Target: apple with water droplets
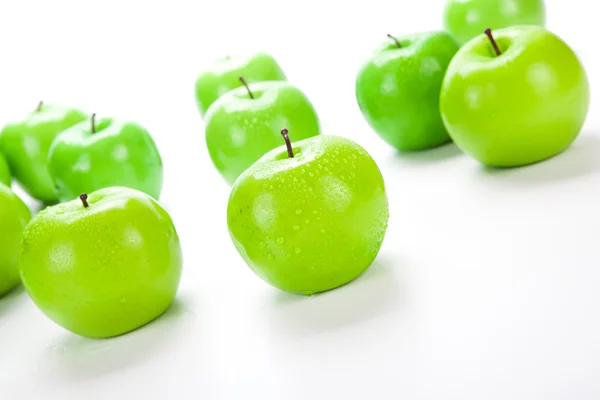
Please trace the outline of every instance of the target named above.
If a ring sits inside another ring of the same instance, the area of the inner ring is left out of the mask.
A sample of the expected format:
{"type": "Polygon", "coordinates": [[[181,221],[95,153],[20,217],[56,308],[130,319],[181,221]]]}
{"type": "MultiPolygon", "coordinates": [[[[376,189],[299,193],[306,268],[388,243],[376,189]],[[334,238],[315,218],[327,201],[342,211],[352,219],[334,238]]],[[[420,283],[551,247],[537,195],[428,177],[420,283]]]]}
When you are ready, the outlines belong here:
{"type": "Polygon", "coordinates": [[[345,138],[334,136],[318,136],[291,143],[286,129],[282,131],[286,144],[269,152],[242,174],[233,185],[227,209],[228,226],[233,243],[244,260],[257,275],[272,285],[284,291],[308,295],[336,288],[351,281],[363,273],[375,259],[383,242],[388,222],[388,202],[383,178],[377,165],[368,153],[357,144],[345,138]]]}
{"type": "Polygon", "coordinates": [[[91,118],[64,131],[53,142],[48,155],[48,168],[54,181],[56,190],[60,201],[69,201],[83,193],[90,193],[106,187],[121,186],[139,190],[158,200],[162,188],[163,174],[162,159],[153,138],[147,130],[137,123],[110,118],[101,118],[96,120],[94,113],[91,118]]]}
{"type": "Polygon", "coordinates": [[[313,106],[304,94],[299,89],[288,83],[275,81],[246,84],[245,78],[239,77],[245,87],[237,88],[220,97],[209,109],[205,117],[206,125],[206,141],[210,156],[216,168],[227,182],[232,185],[239,175],[269,151],[281,145],[280,127],[285,126],[296,134],[294,140],[301,140],[320,134],[319,121],[313,106]]]}
{"type": "Polygon", "coordinates": [[[161,315],[171,304],[178,288],[182,266],[182,252],[176,229],[169,215],[156,200],[142,192],[127,188],[111,187],[88,194],[81,194],[78,199],[47,208],[34,217],[24,231],[19,262],[23,284],[34,302],[48,317],[63,327],[79,335],[96,338],[109,337],[122,334],[137,328],[161,315]]]}

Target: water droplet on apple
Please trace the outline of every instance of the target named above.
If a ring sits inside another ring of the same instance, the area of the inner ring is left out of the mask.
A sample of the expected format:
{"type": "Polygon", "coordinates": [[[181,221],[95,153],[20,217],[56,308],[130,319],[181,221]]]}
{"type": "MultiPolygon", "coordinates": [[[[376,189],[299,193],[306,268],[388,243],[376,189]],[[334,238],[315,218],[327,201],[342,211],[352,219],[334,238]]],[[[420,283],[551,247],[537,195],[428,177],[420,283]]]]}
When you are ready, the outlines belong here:
{"type": "Polygon", "coordinates": [[[285,241],[284,237],[278,237],[277,239],[277,243],[280,244],[284,244],[285,242],[285,241]]]}
{"type": "Polygon", "coordinates": [[[295,213],[298,215],[302,214],[302,210],[300,209],[296,209],[295,213]]]}
{"type": "Polygon", "coordinates": [[[297,247],[296,249],[295,247],[295,253],[297,254],[301,253],[301,249],[297,247]]]}
{"type": "Polygon", "coordinates": [[[307,218],[305,221],[306,224],[309,224],[310,222],[309,218],[308,220],[307,218]]]}
{"type": "Polygon", "coordinates": [[[293,182],[298,182],[298,180],[295,176],[293,179],[293,182]]]}
{"type": "Polygon", "coordinates": [[[267,257],[270,261],[271,260],[274,258],[273,254],[269,253],[268,252],[267,257]]]}
{"type": "Polygon", "coordinates": [[[297,225],[295,225],[294,224],[293,229],[297,231],[298,230],[301,228],[297,225]]]}
{"type": "Polygon", "coordinates": [[[312,191],[313,190],[312,187],[308,187],[308,191],[312,191]]]}
{"type": "Polygon", "coordinates": [[[260,246],[261,248],[265,248],[266,246],[266,242],[262,241],[264,242],[260,242],[260,246]]]}
{"type": "Polygon", "coordinates": [[[312,177],[314,177],[314,174],[311,172],[309,172],[309,176],[312,177]]]}
{"type": "Polygon", "coordinates": [[[320,231],[323,235],[326,231],[323,227],[320,231]]]}

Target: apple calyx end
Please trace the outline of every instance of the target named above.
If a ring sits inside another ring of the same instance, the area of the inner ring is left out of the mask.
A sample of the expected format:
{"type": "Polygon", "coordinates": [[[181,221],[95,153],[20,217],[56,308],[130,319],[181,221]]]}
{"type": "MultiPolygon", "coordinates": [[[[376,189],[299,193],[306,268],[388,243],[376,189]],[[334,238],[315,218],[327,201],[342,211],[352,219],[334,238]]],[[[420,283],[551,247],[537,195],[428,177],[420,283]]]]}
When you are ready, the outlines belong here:
{"type": "Polygon", "coordinates": [[[496,56],[500,56],[502,54],[495,39],[492,34],[492,32],[490,28],[487,28],[484,32],[490,41],[494,50],[496,54],[496,56]]]}
{"type": "Polygon", "coordinates": [[[294,158],[293,150],[292,147],[291,142],[288,135],[288,130],[284,128],[281,132],[282,135],[286,144],[287,151],[289,159],[290,158],[294,158]]]}
{"type": "Polygon", "coordinates": [[[87,201],[88,195],[84,193],[80,195],[79,198],[81,201],[85,209],[89,207],[89,203],[87,201]]]}
{"type": "Polygon", "coordinates": [[[254,99],[254,96],[249,87],[245,79],[241,76],[239,78],[240,83],[241,82],[248,92],[250,98],[253,99],[254,99]]]}
{"type": "Polygon", "coordinates": [[[388,32],[387,37],[393,40],[397,46],[398,48],[402,48],[402,46],[399,40],[390,34],[388,32]]]}

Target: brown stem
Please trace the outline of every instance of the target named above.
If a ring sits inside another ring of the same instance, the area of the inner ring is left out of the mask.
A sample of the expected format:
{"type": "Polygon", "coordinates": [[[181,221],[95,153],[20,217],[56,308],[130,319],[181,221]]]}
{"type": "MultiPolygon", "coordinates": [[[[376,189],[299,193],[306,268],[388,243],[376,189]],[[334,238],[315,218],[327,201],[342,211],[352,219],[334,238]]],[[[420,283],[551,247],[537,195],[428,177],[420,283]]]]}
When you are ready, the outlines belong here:
{"type": "Polygon", "coordinates": [[[95,119],[96,115],[94,112],[91,117],[91,130],[92,134],[96,133],[95,119]]]}
{"type": "Polygon", "coordinates": [[[87,201],[88,195],[84,193],[85,194],[81,194],[79,197],[83,204],[84,208],[90,207],[87,201]]]}
{"type": "Polygon", "coordinates": [[[286,144],[288,155],[289,158],[294,158],[293,150],[292,147],[291,142],[288,135],[288,131],[287,129],[283,129],[281,132],[286,144]]]}
{"type": "Polygon", "coordinates": [[[44,101],[39,101],[39,102],[35,111],[37,112],[41,111],[42,108],[44,103],[42,102],[44,101]]]}
{"type": "Polygon", "coordinates": [[[248,92],[249,95],[251,99],[254,99],[254,96],[249,87],[244,78],[240,76],[239,79],[240,81],[244,86],[248,92]]]}
{"type": "Polygon", "coordinates": [[[398,48],[402,48],[402,46],[400,42],[395,37],[390,34],[387,34],[387,37],[393,40],[397,46],[398,48]]]}
{"type": "Polygon", "coordinates": [[[490,28],[488,28],[484,31],[491,43],[497,56],[499,56],[502,54],[492,34],[492,32],[490,28]]]}

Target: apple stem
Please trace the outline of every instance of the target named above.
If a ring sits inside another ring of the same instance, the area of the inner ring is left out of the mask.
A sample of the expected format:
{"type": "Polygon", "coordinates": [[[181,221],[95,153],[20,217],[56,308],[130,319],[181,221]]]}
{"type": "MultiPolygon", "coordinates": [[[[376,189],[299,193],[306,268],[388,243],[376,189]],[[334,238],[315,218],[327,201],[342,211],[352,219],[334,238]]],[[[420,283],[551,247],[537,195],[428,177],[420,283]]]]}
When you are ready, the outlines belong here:
{"type": "Polygon", "coordinates": [[[44,103],[42,102],[44,101],[39,101],[39,102],[35,111],[37,112],[41,111],[42,108],[44,103]]]}
{"type": "Polygon", "coordinates": [[[79,197],[83,204],[84,208],[90,207],[87,201],[88,195],[84,193],[85,194],[81,194],[79,197]]]}
{"type": "Polygon", "coordinates": [[[402,48],[402,46],[400,42],[395,37],[390,34],[387,34],[387,37],[393,40],[397,46],[398,48],[402,48]]]}
{"type": "Polygon", "coordinates": [[[490,28],[485,29],[485,33],[489,39],[492,45],[497,56],[499,56],[502,54],[499,48],[497,43],[492,34],[492,32],[490,28]]]}
{"type": "Polygon", "coordinates": [[[240,81],[244,86],[248,92],[249,95],[251,99],[254,99],[254,96],[249,87],[244,78],[240,76],[239,79],[240,81]]]}
{"type": "Polygon", "coordinates": [[[92,134],[96,133],[95,118],[96,114],[94,112],[91,116],[91,130],[92,134]]]}
{"type": "Polygon", "coordinates": [[[287,129],[283,129],[281,132],[286,144],[288,155],[289,158],[294,158],[293,150],[292,147],[291,142],[288,135],[288,131],[287,129]]]}

